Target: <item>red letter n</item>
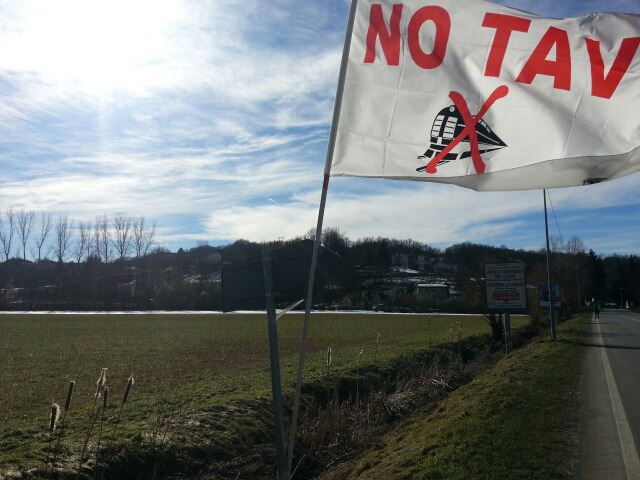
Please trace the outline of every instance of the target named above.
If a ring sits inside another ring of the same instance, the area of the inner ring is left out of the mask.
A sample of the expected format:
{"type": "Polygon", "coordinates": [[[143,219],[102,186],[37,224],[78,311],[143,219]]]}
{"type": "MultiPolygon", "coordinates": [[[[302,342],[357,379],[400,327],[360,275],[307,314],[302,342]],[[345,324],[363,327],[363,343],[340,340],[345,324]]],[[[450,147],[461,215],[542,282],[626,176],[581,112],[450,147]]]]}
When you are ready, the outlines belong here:
{"type": "Polygon", "coordinates": [[[531,20],[519,17],[509,15],[492,13],[487,13],[482,24],[483,27],[496,29],[486,67],[485,76],[492,77],[499,77],[506,52],[512,33],[517,32],[528,33],[531,24],[531,20]]]}
{"type": "Polygon", "coordinates": [[[366,43],[367,50],[365,57],[365,63],[374,63],[376,56],[376,41],[379,38],[383,52],[388,64],[395,66],[399,65],[401,39],[400,24],[403,8],[403,4],[394,4],[391,16],[390,27],[390,33],[383,18],[382,6],[379,4],[372,4],[370,14],[370,23],[366,43]]]}
{"type": "Polygon", "coordinates": [[[627,72],[640,45],[640,37],[624,38],[619,52],[609,72],[605,77],[605,67],[601,52],[599,41],[591,39],[586,39],[588,51],[591,63],[592,89],[592,95],[600,98],[610,99],[616,91],[624,76],[627,72]]]}

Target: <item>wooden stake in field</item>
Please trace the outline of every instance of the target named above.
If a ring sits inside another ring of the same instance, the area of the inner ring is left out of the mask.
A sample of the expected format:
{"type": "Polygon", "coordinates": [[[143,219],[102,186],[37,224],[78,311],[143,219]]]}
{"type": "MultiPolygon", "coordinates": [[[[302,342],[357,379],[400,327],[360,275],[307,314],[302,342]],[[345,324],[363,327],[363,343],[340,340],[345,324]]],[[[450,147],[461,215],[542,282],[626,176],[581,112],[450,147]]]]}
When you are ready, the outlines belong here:
{"type": "Polygon", "coordinates": [[[356,380],[356,405],[359,406],[359,394],[360,366],[361,356],[363,355],[364,351],[364,349],[360,349],[357,359],[356,380]]]}
{"type": "Polygon", "coordinates": [[[100,376],[96,383],[97,388],[94,397],[93,405],[88,418],[88,425],[82,452],[79,461],[79,467],[81,467],[84,460],[87,447],[96,420],[98,416],[98,412],[95,410],[97,401],[101,396],[107,385],[107,379],[106,377],[108,368],[102,368],[100,376]]]}
{"type": "Polygon", "coordinates": [[[109,389],[106,385],[103,392],[103,398],[102,411],[100,421],[100,426],[97,444],[95,454],[95,459],[96,467],[99,463],[99,455],[101,443],[104,424],[105,421],[106,411],[108,404],[109,393],[109,389]]]}
{"type": "Polygon", "coordinates": [[[53,403],[50,408],[49,432],[48,451],[46,460],[45,465],[48,465],[49,461],[51,457],[52,449],[52,443],[55,432],[60,415],[60,408],[57,403],[53,403]]]}
{"type": "MultiPolygon", "coordinates": [[[[133,374],[131,374],[127,382],[116,421],[112,432],[110,442],[106,447],[107,451],[111,445],[115,440],[116,433],[118,429],[121,419],[122,413],[124,406],[127,402],[131,391],[131,389],[135,382],[133,374]]],[[[100,478],[103,478],[106,469],[111,460],[112,457],[108,457],[101,470],[100,478]]]]}
{"type": "Polygon", "coordinates": [[[60,449],[62,436],[63,436],[66,417],[70,408],[73,395],[75,389],[76,383],[74,380],[69,383],[67,395],[65,402],[61,424],[59,431],[58,438],[51,466],[53,471],[60,449]]]}

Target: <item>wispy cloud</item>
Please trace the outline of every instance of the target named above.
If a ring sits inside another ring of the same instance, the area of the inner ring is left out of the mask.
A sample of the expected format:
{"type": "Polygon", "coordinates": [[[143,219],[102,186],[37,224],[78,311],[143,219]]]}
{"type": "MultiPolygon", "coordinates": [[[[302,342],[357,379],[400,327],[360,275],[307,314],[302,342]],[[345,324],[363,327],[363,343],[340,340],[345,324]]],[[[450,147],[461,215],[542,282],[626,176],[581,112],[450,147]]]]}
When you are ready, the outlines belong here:
{"type": "MultiPolygon", "coordinates": [[[[356,194],[350,192],[352,183],[362,188],[363,182],[352,179],[338,179],[330,192],[326,213],[326,224],[338,227],[353,238],[382,235],[400,238],[411,238],[434,244],[449,244],[453,242],[468,241],[511,244],[522,232],[529,232],[517,242],[519,247],[538,248],[543,243],[542,216],[542,191],[481,193],[448,186],[428,184],[399,184],[394,182],[368,181],[371,188],[368,193],[356,194]],[[537,214],[538,218],[529,218],[537,214]]],[[[289,202],[275,205],[267,203],[252,207],[238,206],[213,211],[206,224],[208,234],[214,238],[249,238],[262,240],[300,235],[315,225],[318,206],[318,191],[296,196],[289,202]]],[[[550,191],[556,211],[585,212],[587,218],[593,218],[597,209],[640,203],[636,198],[638,175],[617,181],[588,187],[550,191]]],[[[616,234],[615,228],[608,228],[609,235],[616,234]]],[[[578,232],[564,231],[567,236],[578,232]]],[[[592,219],[584,225],[594,225],[592,219]]]]}
{"type": "MultiPolygon", "coordinates": [[[[0,206],[63,212],[87,221],[102,213],[129,212],[158,220],[162,240],[171,245],[202,239],[221,241],[242,237],[257,240],[299,235],[315,224],[322,167],[349,1],[231,0],[153,0],[125,1],[60,0],[51,5],[35,0],[0,3],[0,206]]],[[[540,209],[539,193],[481,194],[452,187],[336,178],[332,183],[326,224],[338,226],[354,238],[379,234],[443,244],[465,240],[526,244],[520,233],[531,229],[531,216],[540,209]]],[[[573,213],[611,205],[635,205],[635,178],[586,190],[553,192],[559,210],[573,213]]],[[[636,2],[529,2],[513,0],[503,3],[553,16],[577,14],[587,10],[640,10],[636,2]]],[[[539,245],[537,237],[528,244],[539,245]]]]}

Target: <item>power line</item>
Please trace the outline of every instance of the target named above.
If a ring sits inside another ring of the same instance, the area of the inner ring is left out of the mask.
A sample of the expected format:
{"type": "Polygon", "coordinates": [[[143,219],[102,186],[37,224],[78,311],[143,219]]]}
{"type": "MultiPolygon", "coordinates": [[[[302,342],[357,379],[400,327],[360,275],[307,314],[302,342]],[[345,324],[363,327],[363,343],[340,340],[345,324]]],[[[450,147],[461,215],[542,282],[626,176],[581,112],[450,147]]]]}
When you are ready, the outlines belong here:
{"type": "Polygon", "coordinates": [[[561,240],[564,238],[560,229],[558,221],[551,197],[549,191],[547,190],[546,194],[547,194],[550,204],[554,218],[554,219],[559,236],[561,240]]]}

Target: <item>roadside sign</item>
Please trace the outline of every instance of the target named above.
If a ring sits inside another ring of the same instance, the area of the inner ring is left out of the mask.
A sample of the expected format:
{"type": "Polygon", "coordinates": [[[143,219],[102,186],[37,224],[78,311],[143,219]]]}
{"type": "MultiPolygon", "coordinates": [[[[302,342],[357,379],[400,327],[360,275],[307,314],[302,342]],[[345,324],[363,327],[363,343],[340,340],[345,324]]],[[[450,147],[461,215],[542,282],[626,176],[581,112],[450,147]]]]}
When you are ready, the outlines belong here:
{"type": "MultiPolygon", "coordinates": [[[[563,299],[562,293],[558,284],[552,284],[551,286],[553,306],[558,308],[562,306],[563,300],[566,302],[566,298],[563,299]]],[[[540,302],[540,307],[544,307],[548,308],[550,303],[549,296],[549,290],[547,284],[542,284],[538,286],[540,302]]]]}
{"type": "Polygon", "coordinates": [[[503,264],[486,264],[485,271],[487,302],[488,309],[508,312],[525,310],[527,308],[526,299],[526,290],[525,265],[521,263],[507,263],[503,264]]]}

